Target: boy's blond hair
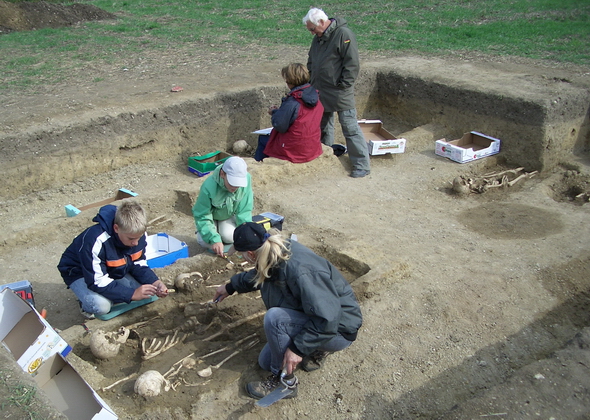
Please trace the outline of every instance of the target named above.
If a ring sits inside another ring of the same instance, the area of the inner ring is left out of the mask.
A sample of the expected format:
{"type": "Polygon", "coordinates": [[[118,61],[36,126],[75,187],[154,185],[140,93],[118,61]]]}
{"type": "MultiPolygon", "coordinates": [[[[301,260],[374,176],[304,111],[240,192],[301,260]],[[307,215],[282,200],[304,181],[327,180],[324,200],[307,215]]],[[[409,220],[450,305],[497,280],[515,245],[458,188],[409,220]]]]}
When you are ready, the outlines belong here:
{"type": "Polygon", "coordinates": [[[117,224],[122,233],[131,234],[141,234],[145,233],[147,226],[147,217],[146,212],[140,204],[132,200],[125,200],[117,209],[115,214],[114,223],[117,224]]]}

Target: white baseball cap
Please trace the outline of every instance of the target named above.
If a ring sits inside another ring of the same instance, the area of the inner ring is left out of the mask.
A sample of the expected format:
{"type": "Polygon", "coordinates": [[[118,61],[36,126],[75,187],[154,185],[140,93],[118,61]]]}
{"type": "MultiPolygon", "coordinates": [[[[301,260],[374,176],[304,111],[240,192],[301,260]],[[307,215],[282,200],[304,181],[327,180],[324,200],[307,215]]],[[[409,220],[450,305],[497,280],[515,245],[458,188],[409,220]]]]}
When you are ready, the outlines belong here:
{"type": "Polygon", "coordinates": [[[222,166],[222,170],[225,172],[227,180],[230,185],[234,187],[246,187],[248,182],[247,179],[247,164],[242,158],[233,156],[227,159],[222,166]]]}

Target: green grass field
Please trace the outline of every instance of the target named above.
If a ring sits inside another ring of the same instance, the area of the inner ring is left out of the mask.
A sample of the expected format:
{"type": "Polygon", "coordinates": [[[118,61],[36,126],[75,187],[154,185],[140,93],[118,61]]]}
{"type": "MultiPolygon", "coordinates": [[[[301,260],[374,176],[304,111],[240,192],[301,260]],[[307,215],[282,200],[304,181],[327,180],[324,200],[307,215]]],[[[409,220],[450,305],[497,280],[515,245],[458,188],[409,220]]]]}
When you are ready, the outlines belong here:
{"type": "MultiPolygon", "coordinates": [[[[143,51],[197,45],[202,48],[204,42],[229,49],[235,46],[256,43],[264,45],[309,45],[310,36],[301,23],[309,5],[287,0],[266,1],[256,0],[201,0],[194,2],[167,0],[98,0],[87,3],[117,15],[117,21],[91,22],[74,27],[10,33],[0,36],[0,71],[4,76],[3,88],[58,82],[67,74],[95,60],[111,62],[118,57],[135,55],[143,51]]],[[[475,52],[488,55],[515,56],[589,66],[590,62],[590,0],[360,0],[355,2],[325,1],[320,6],[329,14],[345,17],[356,34],[360,50],[401,54],[415,53],[440,56],[460,52],[475,52]]]]}

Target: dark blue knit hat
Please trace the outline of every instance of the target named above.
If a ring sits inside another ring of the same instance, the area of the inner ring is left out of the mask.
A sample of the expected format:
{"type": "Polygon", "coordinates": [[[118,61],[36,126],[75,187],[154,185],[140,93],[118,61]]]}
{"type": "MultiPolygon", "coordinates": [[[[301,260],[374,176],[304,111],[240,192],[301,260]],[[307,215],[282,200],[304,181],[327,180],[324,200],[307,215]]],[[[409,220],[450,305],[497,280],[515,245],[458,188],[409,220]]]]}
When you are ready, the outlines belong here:
{"type": "Polygon", "coordinates": [[[247,222],[235,228],[233,237],[235,250],[241,252],[250,251],[254,251],[260,248],[269,235],[264,227],[260,224],[252,222],[247,222]]]}

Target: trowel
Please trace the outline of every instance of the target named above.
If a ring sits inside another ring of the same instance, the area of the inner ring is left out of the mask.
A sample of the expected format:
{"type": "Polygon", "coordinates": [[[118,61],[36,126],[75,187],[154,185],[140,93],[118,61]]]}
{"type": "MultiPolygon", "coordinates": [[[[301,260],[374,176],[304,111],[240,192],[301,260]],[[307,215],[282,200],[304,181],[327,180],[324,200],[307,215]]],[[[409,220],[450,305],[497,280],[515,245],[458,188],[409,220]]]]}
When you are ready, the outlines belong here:
{"type": "Polygon", "coordinates": [[[264,397],[256,402],[255,405],[262,407],[267,407],[284,398],[292,394],[296,388],[298,383],[297,377],[293,374],[287,376],[285,368],[283,369],[280,375],[280,381],[282,386],[278,387],[269,394],[264,397]]]}

